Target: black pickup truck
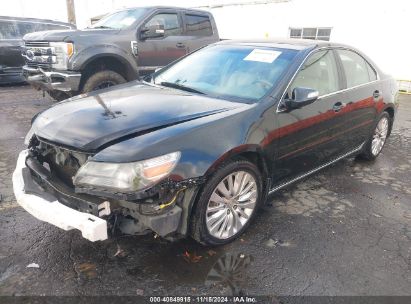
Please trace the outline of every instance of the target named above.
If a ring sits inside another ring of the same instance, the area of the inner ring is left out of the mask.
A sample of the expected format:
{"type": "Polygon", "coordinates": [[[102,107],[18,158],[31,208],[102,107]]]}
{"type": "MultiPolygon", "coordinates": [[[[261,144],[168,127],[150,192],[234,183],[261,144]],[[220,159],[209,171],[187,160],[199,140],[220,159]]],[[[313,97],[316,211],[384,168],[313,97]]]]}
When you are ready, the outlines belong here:
{"type": "Polygon", "coordinates": [[[26,79],[34,88],[45,91],[56,100],[61,100],[71,96],[100,89],[134,80],[151,72],[201,47],[220,40],[213,16],[209,12],[198,10],[163,6],[131,8],[115,12],[103,18],[89,28],[82,30],[52,31],[34,33],[24,36],[25,47],[22,53],[26,60],[26,64],[23,68],[26,79]]]}
{"type": "Polygon", "coordinates": [[[28,33],[42,31],[75,29],[74,25],[67,23],[44,19],[25,18],[17,17],[0,16],[0,84],[6,84],[24,82],[24,79],[22,75],[22,66],[25,64],[24,59],[21,55],[21,48],[23,45],[23,36],[28,33]]]}

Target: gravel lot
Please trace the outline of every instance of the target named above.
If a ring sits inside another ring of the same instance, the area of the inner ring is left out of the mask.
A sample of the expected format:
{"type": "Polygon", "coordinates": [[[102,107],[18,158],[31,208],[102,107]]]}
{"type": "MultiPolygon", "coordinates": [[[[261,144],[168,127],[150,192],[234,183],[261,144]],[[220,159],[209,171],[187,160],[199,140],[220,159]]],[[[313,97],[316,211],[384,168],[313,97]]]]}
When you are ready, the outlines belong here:
{"type": "Polygon", "coordinates": [[[241,239],[226,246],[215,248],[205,248],[189,240],[170,243],[150,236],[138,237],[123,237],[95,243],[85,241],[77,231],[66,232],[35,219],[16,204],[12,190],[11,176],[19,152],[23,147],[23,138],[29,128],[30,120],[34,114],[52,104],[49,100],[26,86],[7,87],[3,86],[0,91],[0,216],[0,295],[230,295],[235,294],[274,295],[411,295],[411,98],[403,95],[395,127],[380,157],[372,163],[347,159],[277,194],[259,215],[241,239]],[[39,268],[26,268],[31,263],[39,264],[39,268]]]}

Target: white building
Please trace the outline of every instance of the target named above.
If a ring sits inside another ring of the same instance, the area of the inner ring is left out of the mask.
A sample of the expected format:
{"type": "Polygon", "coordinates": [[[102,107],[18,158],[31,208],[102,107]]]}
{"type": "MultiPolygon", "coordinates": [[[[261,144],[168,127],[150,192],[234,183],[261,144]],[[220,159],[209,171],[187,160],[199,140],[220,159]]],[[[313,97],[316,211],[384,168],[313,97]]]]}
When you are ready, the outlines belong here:
{"type": "MultiPolygon", "coordinates": [[[[92,17],[125,7],[155,5],[169,5],[191,7],[198,7],[211,11],[215,17],[221,38],[248,38],[287,37],[301,35],[308,37],[315,37],[337,42],[353,45],[366,53],[385,71],[400,79],[411,79],[411,1],[405,0],[378,1],[374,0],[224,0],[181,0],[177,1],[155,0],[74,0],[77,25],[80,29],[89,25],[92,17]]],[[[0,11],[0,15],[6,15],[47,18],[56,20],[67,21],[66,0],[38,0],[34,2],[29,0],[16,0],[12,2],[3,2],[0,11]]]]}

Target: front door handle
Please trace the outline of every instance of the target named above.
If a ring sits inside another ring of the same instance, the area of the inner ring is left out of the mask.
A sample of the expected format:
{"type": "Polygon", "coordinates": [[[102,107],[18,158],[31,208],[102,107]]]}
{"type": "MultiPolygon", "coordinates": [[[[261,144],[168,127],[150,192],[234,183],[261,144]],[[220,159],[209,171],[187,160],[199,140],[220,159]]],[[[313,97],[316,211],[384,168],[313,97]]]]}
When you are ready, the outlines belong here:
{"type": "Polygon", "coordinates": [[[338,112],[346,106],[346,104],[341,102],[338,102],[334,104],[332,109],[333,109],[334,112],[338,112]]]}
{"type": "Polygon", "coordinates": [[[185,44],[180,42],[179,41],[176,45],[177,48],[184,48],[185,46],[185,44]]]}
{"type": "Polygon", "coordinates": [[[374,99],[378,99],[381,95],[381,92],[379,90],[375,90],[373,93],[373,97],[374,99]]]}

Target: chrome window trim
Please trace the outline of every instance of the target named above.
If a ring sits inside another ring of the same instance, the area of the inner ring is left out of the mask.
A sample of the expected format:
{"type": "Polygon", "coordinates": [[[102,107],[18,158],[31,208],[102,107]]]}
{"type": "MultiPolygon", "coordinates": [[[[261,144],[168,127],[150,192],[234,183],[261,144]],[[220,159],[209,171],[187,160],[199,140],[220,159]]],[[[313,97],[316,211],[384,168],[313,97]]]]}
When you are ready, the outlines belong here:
{"type": "Polygon", "coordinates": [[[375,80],[358,85],[333,92],[319,96],[318,99],[324,98],[354,89],[380,81],[380,76],[376,68],[365,58],[359,53],[355,50],[351,48],[342,46],[328,46],[324,47],[318,48],[309,52],[297,69],[293,75],[286,88],[282,94],[280,100],[277,105],[276,113],[281,113],[287,110],[280,110],[279,107],[283,104],[285,95],[296,76],[300,71],[302,66],[304,65],[306,61],[310,56],[316,52],[326,50],[339,50],[339,49],[351,51],[363,58],[366,63],[370,65],[370,67],[376,72],[377,79],[375,80]]]}
{"type": "Polygon", "coordinates": [[[339,90],[335,92],[330,93],[319,96],[318,99],[320,99],[324,97],[328,97],[334,95],[354,89],[371,84],[376,82],[379,81],[378,79],[370,82],[369,82],[358,85],[348,88],[340,90],[339,90]]]}

